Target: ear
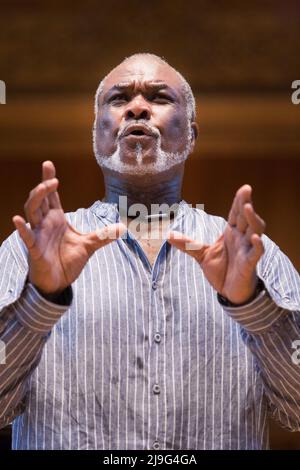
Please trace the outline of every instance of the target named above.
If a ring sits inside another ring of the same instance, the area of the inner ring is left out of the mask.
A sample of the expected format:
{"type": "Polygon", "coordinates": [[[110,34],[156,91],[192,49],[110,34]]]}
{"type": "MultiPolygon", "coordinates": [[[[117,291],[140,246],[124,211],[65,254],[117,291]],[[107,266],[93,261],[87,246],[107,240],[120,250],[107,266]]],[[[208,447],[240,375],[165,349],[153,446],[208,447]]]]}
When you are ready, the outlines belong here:
{"type": "Polygon", "coordinates": [[[198,136],[198,124],[194,121],[192,121],[191,124],[192,133],[191,142],[192,149],[193,151],[194,147],[196,140],[198,136]]]}
{"type": "Polygon", "coordinates": [[[198,136],[198,132],[199,130],[198,125],[196,121],[192,121],[191,125],[193,136],[193,138],[196,142],[196,140],[198,136]]]}

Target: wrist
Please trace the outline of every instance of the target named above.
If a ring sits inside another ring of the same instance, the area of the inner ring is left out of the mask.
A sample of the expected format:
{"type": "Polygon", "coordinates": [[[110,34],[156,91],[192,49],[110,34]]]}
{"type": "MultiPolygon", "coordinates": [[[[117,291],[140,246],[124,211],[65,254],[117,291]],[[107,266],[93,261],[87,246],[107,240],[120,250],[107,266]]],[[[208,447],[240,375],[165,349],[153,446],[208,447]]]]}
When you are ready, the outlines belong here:
{"type": "Polygon", "coordinates": [[[265,288],[264,283],[260,278],[257,278],[257,281],[256,286],[254,291],[247,299],[247,300],[240,302],[233,302],[219,293],[217,293],[218,299],[221,304],[225,306],[232,307],[240,307],[248,304],[252,302],[264,289],[265,288]]]}
{"type": "Polygon", "coordinates": [[[69,286],[62,290],[54,292],[49,293],[42,290],[38,287],[36,285],[32,284],[33,286],[41,296],[42,297],[46,300],[52,303],[60,305],[68,305],[70,302],[70,291],[71,287],[69,286]]]}

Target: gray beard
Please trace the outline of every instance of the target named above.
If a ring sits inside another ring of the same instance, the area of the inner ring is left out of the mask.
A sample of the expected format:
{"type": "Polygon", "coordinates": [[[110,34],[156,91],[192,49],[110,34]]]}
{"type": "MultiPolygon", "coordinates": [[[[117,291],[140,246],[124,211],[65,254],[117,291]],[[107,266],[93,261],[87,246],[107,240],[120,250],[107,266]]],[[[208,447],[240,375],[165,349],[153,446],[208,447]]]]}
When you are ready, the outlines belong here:
{"type": "Polygon", "coordinates": [[[151,162],[147,162],[143,161],[143,150],[141,145],[137,143],[135,150],[135,161],[133,165],[122,161],[121,156],[121,152],[119,142],[117,148],[112,155],[100,155],[97,150],[95,136],[94,134],[94,151],[97,162],[102,169],[108,169],[118,173],[130,175],[151,175],[167,171],[174,166],[183,162],[188,158],[191,148],[191,141],[192,131],[190,123],[188,123],[187,136],[187,140],[185,148],[182,152],[167,152],[161,149],[161,139],[160,135],[158,136],[154,153],[155,153],[155,159],[151,162]]]}

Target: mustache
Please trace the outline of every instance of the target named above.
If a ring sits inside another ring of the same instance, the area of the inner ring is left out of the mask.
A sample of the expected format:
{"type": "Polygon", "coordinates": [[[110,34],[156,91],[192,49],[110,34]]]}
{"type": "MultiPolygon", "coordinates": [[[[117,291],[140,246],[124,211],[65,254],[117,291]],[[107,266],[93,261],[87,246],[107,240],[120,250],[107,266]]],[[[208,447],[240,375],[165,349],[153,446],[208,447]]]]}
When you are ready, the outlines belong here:
{"type": "Polygon", "coordinates": [[[150,134],[157,138],[161,136],[160,131],[154,126],[148,125],[150,124],[146,121],[141,119],[142,120],[137,120],[133,122],[132,121],[127,123],[120,127],[117,136],[117,140],[118,140],[126,135],[127,129],[133,125],[133,124],[140,125],[144,126],[150,134]]]}

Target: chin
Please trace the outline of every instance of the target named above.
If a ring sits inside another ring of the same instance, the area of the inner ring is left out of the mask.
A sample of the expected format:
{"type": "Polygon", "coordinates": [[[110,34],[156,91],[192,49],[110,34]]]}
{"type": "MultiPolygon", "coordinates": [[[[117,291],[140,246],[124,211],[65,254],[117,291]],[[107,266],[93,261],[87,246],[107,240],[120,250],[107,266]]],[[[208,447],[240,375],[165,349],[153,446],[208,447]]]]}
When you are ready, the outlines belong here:
{"type": "Polygon", "coordinates": [[[137,149],[133,150],[135,151],[129,150],[122,152],[120,152],[119,157],[121,162],[134,166],[137,166],[153,164],[157,161],[157,156],[153,150],[151,149],[144,149],[141,148],[137,149]]]}
{"type": "Polygon", "coordinates": [[[152,139],[130,139],[126,140],[122,140],[119,144],[117,148],[117,152],[119,152],[120,158],[128,160],[132,160],[136,159],[136,160],[147,157],[147,158],[151,157],[154,158],[158,152],[157,140],[152,139]]]}
{"type": "Polygon", "coordinates": [[[178,165],[182,166],[188,155],[188,147],[184,152],[172,153],[168,153],[157,146],[153,148],[152,146],[144,146],[136,144],[133,149],[129,146],[123,145],[118,146],[112,155],[108,156],[102,156],[96,153],[96,158],[98,163],[102,169],[116,174],[116,176],[121,174],[135,177],[142,176],[146,176],[163,175],[167,172],[173,171],[178,165]]]}

